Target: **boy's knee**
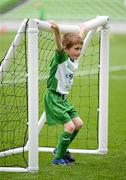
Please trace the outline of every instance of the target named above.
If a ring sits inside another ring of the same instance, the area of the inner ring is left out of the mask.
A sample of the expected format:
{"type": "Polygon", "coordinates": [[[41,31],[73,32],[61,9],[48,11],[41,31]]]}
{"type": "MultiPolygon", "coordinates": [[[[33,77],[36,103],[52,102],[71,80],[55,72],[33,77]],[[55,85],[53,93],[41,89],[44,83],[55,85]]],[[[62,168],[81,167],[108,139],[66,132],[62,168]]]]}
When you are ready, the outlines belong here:
{"type": "Polygon", "coordinates": [[[74,123],[73,125],[68,126],[67,129],[68,132],[73,133],[75,129],[74,123]]]}
{"type": "Polygon", "coordinates": [[[64,125],[64,130],[70,133],[73,133],[75,129],[75,125],[72,123],[68,123],[64,125]]]}
{"type": "Polygon", "coordinates": [[[79,118],[77,118],[73,120],[74,124],[76,129],[79,130],[83,127],[83,121],[79,118]]]}
{"type": "Polygon", "coordinates": [[[78,129],[81,129],[83,126],[83,121],[82,120],[77,124],[76,129],[80,130],[78,129]]]}

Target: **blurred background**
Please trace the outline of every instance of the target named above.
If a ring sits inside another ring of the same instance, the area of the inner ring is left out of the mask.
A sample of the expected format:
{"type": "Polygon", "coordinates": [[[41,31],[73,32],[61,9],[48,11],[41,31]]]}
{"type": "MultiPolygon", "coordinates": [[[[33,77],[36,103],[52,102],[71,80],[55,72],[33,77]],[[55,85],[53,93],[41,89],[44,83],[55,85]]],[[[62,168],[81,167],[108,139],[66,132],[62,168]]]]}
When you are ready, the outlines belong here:
{"type": "Polygon", "coordinates": [[[24,19],[31,18],[38,18],[42,20],[54,20],[60,23],[67,23],[72,24],[84,22],[96,17],[97,16],[109,16],[110,20],[110,65],[126,65],[126,39],[125,41],[126,35],[126,0],[1,0],[0,3],[0,59],[2,59],[5,53],[9,47],[11,42],[13,39],[21,23],[24,19]],[[8,38],[7,36],[8,33],[8,38]]]}
{"type": "Polygon", "coordinates": [[[126,30],[126,0],[1,0],[0,3],[0,28],[5,30],[16,30],[23,19],[28,18],[38,18],[44,20],[53,20],[67,22],[72,23],[85,21],[96,17],[97,16],[102,15],[106,15],[110,17],[111,26],[111,30],[115,32],[125,32],[126,30]]]}

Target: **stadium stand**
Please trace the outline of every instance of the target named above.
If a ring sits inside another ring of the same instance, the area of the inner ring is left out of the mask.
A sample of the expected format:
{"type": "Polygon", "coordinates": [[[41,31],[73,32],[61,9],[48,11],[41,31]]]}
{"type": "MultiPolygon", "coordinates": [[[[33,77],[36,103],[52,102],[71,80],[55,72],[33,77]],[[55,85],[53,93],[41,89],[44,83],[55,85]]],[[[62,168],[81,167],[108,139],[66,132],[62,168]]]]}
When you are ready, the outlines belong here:
{"type": "MultiPolygon", "coordinates": [[[[126,19],[126,1],[124,0],[92,0],[76,0],[78,1],[72,0],[30,0],[25,3],[19,7],[14,9],[3,16],[0,17],[3,19],[17,20],[21,20],[27,18],[41,18],[41,15],[44,14],[44,18],[46,19],[65,20],[74,20],[78,21],[83,19],[87,20],[97,16],[100,15],[108,15],[112,21],[118,20],[119,21],[125,21],[126,19]]],[[[1,5],[2,0],[0,4],[1,5]]]]}
{"type": "Polygon", "coordinates": [[[11,10],[16,7],[20,5],[24,2],[27,2],[24,0],[1,0],[0,3],[0,14],[6,13],[7,11],[11,10]]]}

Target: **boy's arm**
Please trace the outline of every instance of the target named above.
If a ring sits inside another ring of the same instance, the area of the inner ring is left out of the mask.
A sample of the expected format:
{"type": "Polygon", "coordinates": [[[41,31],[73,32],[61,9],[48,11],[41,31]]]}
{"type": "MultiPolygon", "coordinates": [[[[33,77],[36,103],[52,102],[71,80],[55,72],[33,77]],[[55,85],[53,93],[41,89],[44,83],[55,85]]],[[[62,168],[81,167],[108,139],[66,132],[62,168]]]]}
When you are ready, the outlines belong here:
{"type": "Polygon", "coordinates": [[[84,24],[80,24],[80,30],[79,34],[82,39],[83,39],[86,31],[86,28],[84,24]]]}
{"type": "Polygon", "coordinates": [[[62,42],[60,30],[58,24],[57,24],[54,22],[50,22],[51,26],[51,27],[54,31],[55,35],[55,37],[57,48],[58,51],[61,52],[63,47],[62,46],[62,42]]]}

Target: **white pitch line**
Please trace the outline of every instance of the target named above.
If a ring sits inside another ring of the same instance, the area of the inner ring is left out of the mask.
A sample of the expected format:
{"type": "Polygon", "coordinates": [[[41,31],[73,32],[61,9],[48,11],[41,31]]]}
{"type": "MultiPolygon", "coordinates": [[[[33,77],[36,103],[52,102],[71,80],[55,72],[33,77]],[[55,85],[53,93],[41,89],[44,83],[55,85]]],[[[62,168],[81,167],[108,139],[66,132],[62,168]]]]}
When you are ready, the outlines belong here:
{"type": "Polygon", "coordinates": [[[110,79],[121,80],[126,80],[126,75],[110,75],[110,79]]]}
{"type": "Polygon", "coordinates": [[[118,66],[113,66],[109,68],[110,73],[111,72],[116,71],[121,71],[126,70],[126,65],[120,65],[118,66]]]}

